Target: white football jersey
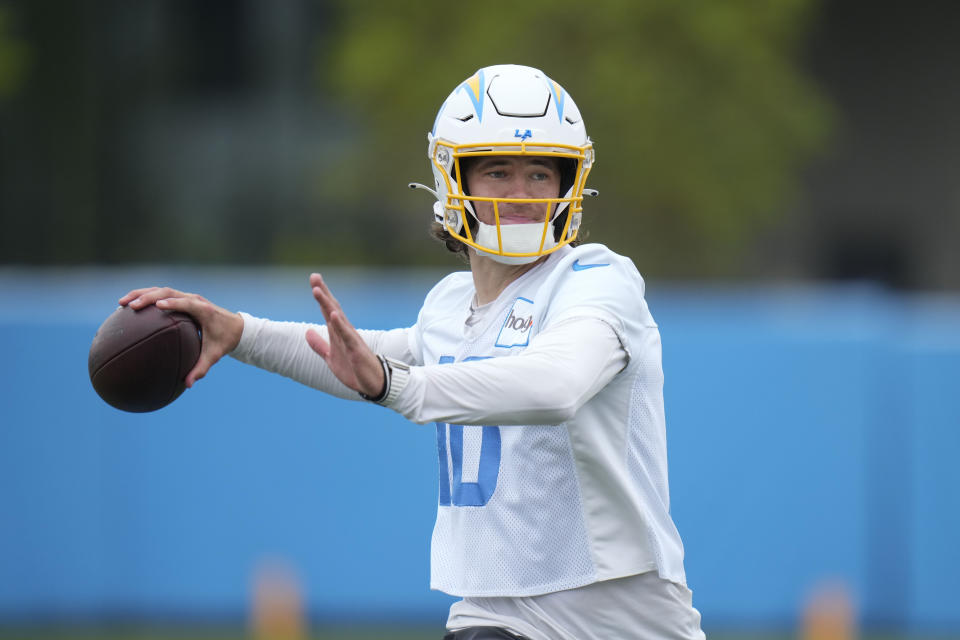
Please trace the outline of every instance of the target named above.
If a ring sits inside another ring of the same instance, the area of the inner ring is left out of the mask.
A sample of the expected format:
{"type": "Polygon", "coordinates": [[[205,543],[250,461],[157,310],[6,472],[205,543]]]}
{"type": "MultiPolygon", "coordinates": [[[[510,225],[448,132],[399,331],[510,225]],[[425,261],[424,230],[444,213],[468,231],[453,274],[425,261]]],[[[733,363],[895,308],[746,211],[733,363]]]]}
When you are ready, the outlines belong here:
{"type": "MultiPolygon", "coordinates": [[[[467,323],[475,290],[470,272],[450,274],[428,294],[416,325],[408,333],[410,351],[418,365],[444,364],[520,355],[536,335],[571,318],[596,318],[612,327],[629,357],[627,365],[563,424],[463,426],[437,423],[440,504],[432,541],[432,588],[463,597],[538,595],[651,571],[672,582],[685,584],[682,544],[669,512],[660,335],[644,299],[644,282],[631,261],[596,243],[572,248],[566,246],[509,285],[485,312],[480,322],[467,323]]],[[[550,378],[529,381],[530,389],[551,384],[550,378]]],[[[501,400],[489,397],[491,406],[501,400]]]]}

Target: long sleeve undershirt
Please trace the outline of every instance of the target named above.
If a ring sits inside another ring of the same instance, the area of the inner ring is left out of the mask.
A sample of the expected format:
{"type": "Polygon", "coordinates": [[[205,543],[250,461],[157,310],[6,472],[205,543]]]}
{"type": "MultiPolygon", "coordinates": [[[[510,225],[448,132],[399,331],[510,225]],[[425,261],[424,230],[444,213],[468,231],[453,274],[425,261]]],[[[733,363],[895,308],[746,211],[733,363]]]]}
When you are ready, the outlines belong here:
{"type": "MultiPolygon", "coordinates": [[[[391,408],[415,423],[446,422],[465,425],[558,424],[570,419],[583,404],[607,384],[628,363],[628,355],[613,328],[607,323],[595,317],[573,317],[559,322],[532,338],[528,347],[518,356],[439,365],[412,366],[408,383],[391,408]]],[[[243,337],[231,356],[241,361],[285,376],[312,387],[345,399],[359,400],[358,394],[337,380],[321,357],[310,348],[305,339],[307,329],[312,328],[327,340],[327,327],[320,325],[272,321],[242,314],[244,319],[243,337]]],[[[360,330],[361,336],[374,352],[408,363],[414,363],[418,360],[410,351],[406,328],[386,331],[360,330]]]]}

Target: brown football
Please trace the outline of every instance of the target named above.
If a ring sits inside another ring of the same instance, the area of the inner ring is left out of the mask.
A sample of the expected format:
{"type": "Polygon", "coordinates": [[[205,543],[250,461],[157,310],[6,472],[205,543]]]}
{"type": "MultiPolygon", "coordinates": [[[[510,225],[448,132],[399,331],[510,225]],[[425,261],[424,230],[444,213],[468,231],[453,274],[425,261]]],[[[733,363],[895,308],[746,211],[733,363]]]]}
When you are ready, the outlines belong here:
{"type": "Polygon", "coordinates": [[[94,338],[89,352],[88,367],[92,385],[101,398],[115,408],[130,412],[148,412],[157,410],[173,402],[185,390],[185,377],[197,362],[201,347],[201,337],[199,329],[190,316],[183,313],[162,310],[152,305],[136,312],[128,306],[118,308],[101,325],[94,338]]]}

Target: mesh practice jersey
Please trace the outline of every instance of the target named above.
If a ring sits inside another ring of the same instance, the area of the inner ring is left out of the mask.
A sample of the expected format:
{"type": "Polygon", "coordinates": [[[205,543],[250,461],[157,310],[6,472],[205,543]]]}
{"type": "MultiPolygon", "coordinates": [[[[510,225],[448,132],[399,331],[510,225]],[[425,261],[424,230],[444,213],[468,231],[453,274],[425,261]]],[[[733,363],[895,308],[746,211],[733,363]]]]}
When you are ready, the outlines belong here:
{"type": "MultiPolygon", "coordinates": [[[[595,318],[612,328],[629,357],[626,366],[561,424],[545,424],[528,416],[529,425],[485,424],[466,414],[459,417],[464,425],[438,423],[439,507],[432,543],[432,587],[459,596],[529,596],[572,588],[599,581],[654,571],[667,580],[685,585],[682,544],[669,514],[660,335],[644,299],[644,282],[631,261],[596,243],[557,250],[547,260],[508,285],[477,324],[466,323],[475,291],[471,273],[455,273],[443,279],[428,295],[415,326],[407,332],[410,353],[425,366],[412,368],[410,382],[392,407],[414,420],[420,407],[415,394],[423,392],[423,379],[443,383],[442,367],[467,362],[457,369],[496,376],[498,364],[489,359],[520,357],[540,333],[572,319],[595,318]]],[[[555,383],[549,370],[510,396],[533,395],[555,383]]],[[[513,415],[509,398],[488,397],[492,414],[513,415]]]]}
{"type": "MultiPolygon", "coordinates": [[[[432,541],[432,587],[458,596],[532,596],[653,570],[671,582],[685,584],[680,540],[669,514],[659,332],[644,302],[644,283],[631,261],[597,244],[563,248],[510,284],[496,300],[474,311],[471,307],[475,292],[470,272],[451,274],[430,291],[415,326],[391,331],[359,330],[370,349],[412,364],[408,385],[390,407],[417,423],[436,421],[440,476],[438,517],[432,541]],[[504,415],[526,424],[503,425],[504,415]]],[[[310,327],[327,337],[327,327],[302,323],[278,322],[244,315],[244,332],[233,357],[346,399],[359,400],[359,396],[339,382],[307,344],[303,335],[310,327]]]]}

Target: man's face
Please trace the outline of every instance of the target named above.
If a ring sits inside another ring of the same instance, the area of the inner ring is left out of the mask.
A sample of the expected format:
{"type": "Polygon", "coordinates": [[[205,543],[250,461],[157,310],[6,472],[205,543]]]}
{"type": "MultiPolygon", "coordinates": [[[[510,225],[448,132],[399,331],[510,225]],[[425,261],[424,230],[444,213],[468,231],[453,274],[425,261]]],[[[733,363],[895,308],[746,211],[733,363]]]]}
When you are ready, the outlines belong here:
{"type": "MultiPolygon", "coordinates": [[[[561,178],[558,159],[551,157],[510,156],[488,156],[479,158],[468,165],[465,176],[470,194],[474,196],[500,198],[558,198],[561,178]]],[[[556,205],[552,203],[522,203],[500,202],[498,206],[500,224],[505,225],[523,223],[544,223],[548,210],[552,213],[556,205]]],[[[480,221],[490,225],[495,225],[494,202],[473,201],[473,205],[480,221]]]]}

